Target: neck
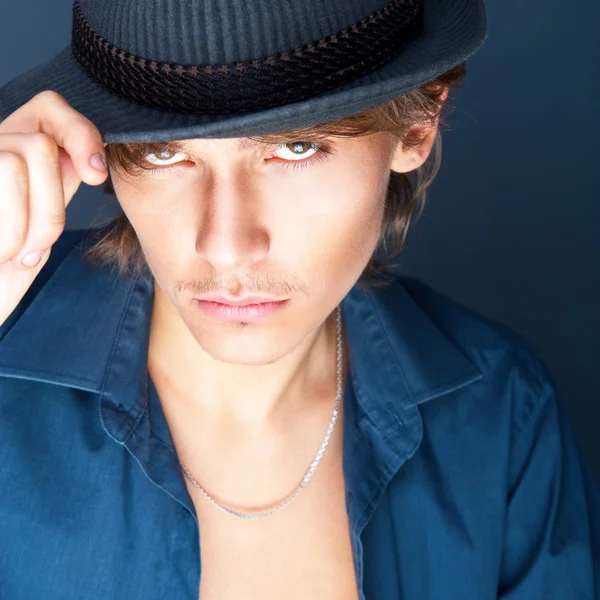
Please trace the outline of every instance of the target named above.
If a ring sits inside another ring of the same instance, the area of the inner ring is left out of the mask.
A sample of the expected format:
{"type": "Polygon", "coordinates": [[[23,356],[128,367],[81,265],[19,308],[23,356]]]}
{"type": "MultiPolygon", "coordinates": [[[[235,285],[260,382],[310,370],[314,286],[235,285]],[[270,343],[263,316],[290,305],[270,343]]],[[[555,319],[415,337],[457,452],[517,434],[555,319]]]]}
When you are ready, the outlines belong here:
{"type": "MultiPolygon", "coordinates": [[[[261,365],[236,364],[217,360],[202,347],[159,286],[155,284],[155,291],[150,332],[148,368],[160,396],[164,411],[171,425],[189,423],[201,424],[203,431],[211,431],[215,435],[261,438],[272,433],[280,434],[304,418],[307,424],[315,418],[331,414],[337,387],[337,359],[336,314],[335,310],[299,343],[277,359],[261,365]]],[[[343,387],[348,361],[345,338],[343,334],[343,387]]]]}

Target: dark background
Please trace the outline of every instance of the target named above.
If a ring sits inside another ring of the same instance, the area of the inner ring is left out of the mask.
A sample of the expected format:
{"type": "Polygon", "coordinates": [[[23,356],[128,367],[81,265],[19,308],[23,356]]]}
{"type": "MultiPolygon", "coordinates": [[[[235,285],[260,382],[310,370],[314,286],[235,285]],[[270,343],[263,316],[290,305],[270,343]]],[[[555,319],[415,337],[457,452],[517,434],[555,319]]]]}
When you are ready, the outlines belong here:
{"type": "MultiPolygon", "coordinates": [[[[450,91],[454,108],[444,132],[442,167],[431,189],[426,210],[408,238],[406,248],[401,255],[402,272],[421,279],[470,308],[510,326],[531,341],[555,377],[586,461],[600,480],[600,300],[600,195],[597,184],[600,92],[600,1],[584,0],[565,3],[557,0],[487,0],[489,35],[482,49],[470,60],[464,89],[450,91]]],[[[18,2],[0,1],[0,85],[51,57],[70,42],[72,0],[29,0],[18,2]]],[[[97,189],[83,185],[67,210],[68,229],[94,226],[114,213],[116,203],[97,189]]]]}

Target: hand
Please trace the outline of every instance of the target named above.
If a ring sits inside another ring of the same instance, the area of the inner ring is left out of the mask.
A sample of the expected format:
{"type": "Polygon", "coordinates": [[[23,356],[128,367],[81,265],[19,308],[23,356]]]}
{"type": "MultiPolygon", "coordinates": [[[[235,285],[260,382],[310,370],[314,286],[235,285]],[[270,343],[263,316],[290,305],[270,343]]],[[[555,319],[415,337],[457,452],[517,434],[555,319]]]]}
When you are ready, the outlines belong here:
{"type": "Polygon", "coordinates": [[[108,172],[102,161],[105,144],[99,131],[91,121],[71,107],[61,95],[47,89],[35,96],[0,123],[0,326],[4,323],[17,306],[49,258],[52,246],[64,231],[66,219],[66,208],[82,182],[97,186],[106,180],[108,172]],[[29,255],[34,263],[37,255],[39,262],[28,267],[22,263],[29,255]]]}

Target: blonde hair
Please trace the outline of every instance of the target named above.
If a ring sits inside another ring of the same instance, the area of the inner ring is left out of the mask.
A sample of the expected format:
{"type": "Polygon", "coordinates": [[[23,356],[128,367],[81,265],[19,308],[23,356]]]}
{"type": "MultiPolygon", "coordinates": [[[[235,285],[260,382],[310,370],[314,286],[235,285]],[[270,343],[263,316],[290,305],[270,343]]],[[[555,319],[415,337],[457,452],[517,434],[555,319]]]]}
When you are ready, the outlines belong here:
{"type": "MultiPolygon", "coordinates": [[[[417,147],[427,136],[429,127],[438,119],[440,125],[449,106],[442,96],[445,89],[462,87],[466,71],[466,60],[418,88],[389,102],[353,115],[307,127],[251,138],[268,144],[289,143],[290,138],[306,141],[323,136],[355,137],[382,132],[389,134],[409,149],[417,147]]],[[[358,283],[362,287],[385,285],[397,264],[376,265],[375,255],[382,245],[385,259],[395,258],[402,249],[411,223],[421,216],[425,203],[427,190],[438,172],[441,160],[441,134],[438,128],[430,155],[422,166],[407,173],[391,172],[388,187],[381,230],[377,247],[362,273],[358,283]]],[[[92,236],[92,245],[84,251],[83,259],[99,266],[111,266],[117,269],[119,277],[134,276],[149,268],[132,225],[122,210],[102,228],[88,230],[88,235],[92,236]]],[[[110,170],[131,173],[143,167],[142,156],[168,148],[168,142],[148,143],[108,143],[105,149],[110,170]]],[[[104,185],[105,193],[116,195],[109,175],[104,185]]]]}

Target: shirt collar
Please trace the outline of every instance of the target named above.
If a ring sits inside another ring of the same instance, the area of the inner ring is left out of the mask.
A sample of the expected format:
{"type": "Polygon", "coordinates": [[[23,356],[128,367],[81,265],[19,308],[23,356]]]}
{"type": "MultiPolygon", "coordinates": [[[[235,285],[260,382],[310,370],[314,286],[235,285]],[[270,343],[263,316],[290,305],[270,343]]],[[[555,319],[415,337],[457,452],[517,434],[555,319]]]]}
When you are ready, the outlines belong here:
{"type": "MultiPolygon", "coordinates": [[[[81,259],[81,248],[75,247],[68,253],[55,272],[0,342],[0,375],[39,381],[98,393],[112,410],[106,418],[105,427],[116,440],[122,442],[131,432],[140,415],[146,410],[148,341],[154,287],[149,272],[131,280],[119,279],[110,268],[94,267],[81,259]]],[[[481,379],[483,375],[428,317],[398,278],[386,287],[362,290],[357,283],[342,301],[343,320],[347,335],[354,392],[361,409],[393,447],[398,436],[392,435],[394,429],[415,420],[414,407],[481,379]]]]}

